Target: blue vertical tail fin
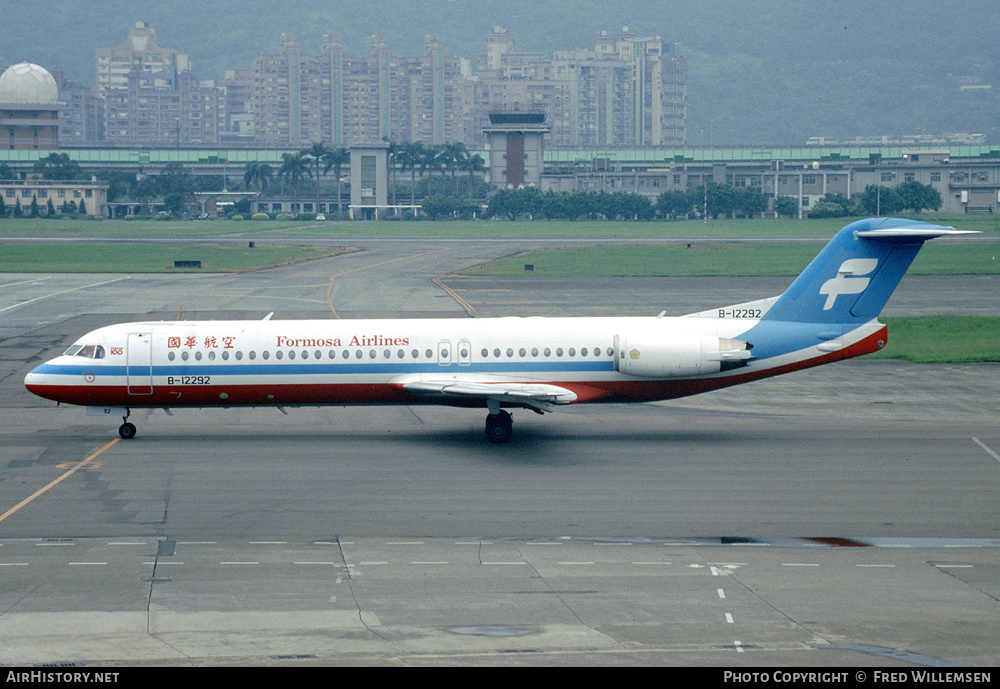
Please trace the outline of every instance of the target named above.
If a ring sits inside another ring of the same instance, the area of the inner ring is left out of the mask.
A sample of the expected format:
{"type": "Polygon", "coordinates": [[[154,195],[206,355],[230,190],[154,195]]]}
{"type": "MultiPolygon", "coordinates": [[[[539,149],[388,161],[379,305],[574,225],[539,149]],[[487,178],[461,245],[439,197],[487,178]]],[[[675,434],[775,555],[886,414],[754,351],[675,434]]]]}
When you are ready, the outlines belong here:
{"type": "Polygon", "coordinates": [[[876,318],[889,299],[924,242],[937,237],[969,233],[942,226],[904,219],[866,219],[849,224],[839,232],[765,314],[762,320],[809,323],[859,325],[876,318]]]}

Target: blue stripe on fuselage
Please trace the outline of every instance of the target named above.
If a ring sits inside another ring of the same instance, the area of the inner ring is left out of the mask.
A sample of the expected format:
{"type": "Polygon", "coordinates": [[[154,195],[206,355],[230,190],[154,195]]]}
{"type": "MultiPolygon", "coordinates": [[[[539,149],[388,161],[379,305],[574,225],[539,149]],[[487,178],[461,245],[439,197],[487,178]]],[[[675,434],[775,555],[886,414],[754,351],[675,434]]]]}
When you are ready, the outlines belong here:
{"type": "MultiPolygon", "coordinates": [[[[377,374],[434,373],[440,372],[492,374],[501,373],[583,372],[614,371],[614,362],[605,360],[584,362],[500,362],[441,365],[437,363],[330,363],[292,364],[211,364],[161,365],[152,367],[152,376],[171,376],[192,375],[217,376],[344,375],[377,374]]],[[[101,366],[45,363],[34,369],[33,373],[53,375],[81,376],[88,373],[105,376],[126,376],[126,366],[106,365],[101,366]]],[[[131,376],[146,375],[147,367],[132,367],[131,376]]]]}

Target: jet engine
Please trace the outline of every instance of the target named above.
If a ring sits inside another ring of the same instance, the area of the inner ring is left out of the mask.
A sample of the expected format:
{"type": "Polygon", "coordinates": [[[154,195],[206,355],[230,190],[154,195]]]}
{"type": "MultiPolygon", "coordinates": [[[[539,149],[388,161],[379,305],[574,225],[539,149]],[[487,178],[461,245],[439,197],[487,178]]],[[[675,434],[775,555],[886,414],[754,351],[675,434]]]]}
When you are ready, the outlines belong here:
{"type": "Polygon", "coordinates": [[[650,378],[664,378],[687,377],[721,372],[748,365],[753,345],[747,342],[708,335],[685,333],[665,333],[651,332],[623,334],[615,336],[615,367],[618,372],[628,375],[650,378]]]}

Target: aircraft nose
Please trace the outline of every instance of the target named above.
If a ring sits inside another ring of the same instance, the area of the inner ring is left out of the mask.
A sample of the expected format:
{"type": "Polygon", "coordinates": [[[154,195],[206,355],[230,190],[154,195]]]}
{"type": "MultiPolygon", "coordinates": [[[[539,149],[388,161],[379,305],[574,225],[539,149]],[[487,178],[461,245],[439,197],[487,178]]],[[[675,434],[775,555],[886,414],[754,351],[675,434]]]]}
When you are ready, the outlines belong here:
{"type": "Polygon", "coordinates": [[[33,385],[37,385],[40,381],[40,375],[39,368],[41,367],[36,367],[26,374],[24,380],[24,384],[27,389],[31,390],[33,385]]]}

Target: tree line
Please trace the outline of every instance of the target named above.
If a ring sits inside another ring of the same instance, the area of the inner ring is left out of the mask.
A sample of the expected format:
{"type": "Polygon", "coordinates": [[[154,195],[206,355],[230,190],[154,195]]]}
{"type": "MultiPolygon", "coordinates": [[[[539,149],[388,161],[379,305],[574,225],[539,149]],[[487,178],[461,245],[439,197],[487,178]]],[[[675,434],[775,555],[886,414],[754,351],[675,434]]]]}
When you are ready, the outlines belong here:
{"type": "MultiPolygon", "coordinates": [[[[639,193],[619,192],[541,191],[535,188],[500,190],[489,199],[485,217],[510,219],[565,219],[650,220],[656,218],[671,220],[710,217],[759,217],[769,210],[769,198],[757,187],[740,187],[710,182],[690,190],[672,190],[661,193],[655,200],[639,193]]],[[[943,202],[939,192],[931,186],[910,180],[894,188],[869,185],[861,195],[850,200],[838,194],[827,194],[808,211],[808,217],[816,218],[887,215],[909,210],[919,213],[923,210],[938,210],[943,202]]],[[[789,196],[779,196],[774,201],[773,210],[777,216],[796,217],[799,212],[799,199],[789,196]]]]}

